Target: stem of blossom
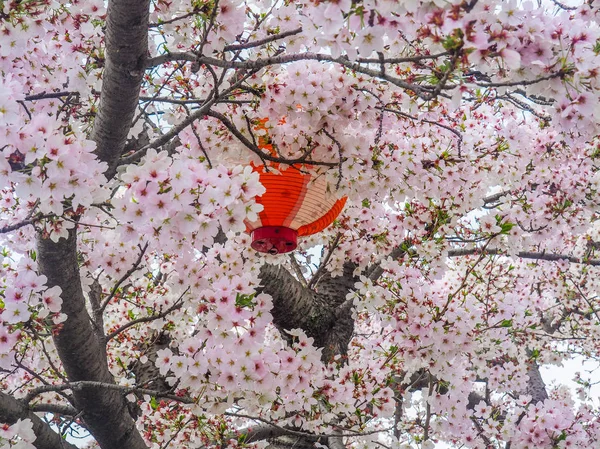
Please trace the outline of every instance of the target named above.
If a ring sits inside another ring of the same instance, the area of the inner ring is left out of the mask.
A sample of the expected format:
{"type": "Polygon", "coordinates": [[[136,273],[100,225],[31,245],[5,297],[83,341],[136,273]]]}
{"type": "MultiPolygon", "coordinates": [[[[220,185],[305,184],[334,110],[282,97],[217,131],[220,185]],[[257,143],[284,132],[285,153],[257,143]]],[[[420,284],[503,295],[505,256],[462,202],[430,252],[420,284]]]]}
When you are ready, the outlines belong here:
{"type": "Polygon", "coordinates": [[[309,283],[308,284],[308,288],[312,289],[316,286],[324,271],[334,251],[338,246],[340,242],[342,234],[341,233],[337,233],[333,241],[329,246],[328,251],[325,257],[315,273],[313,275],[309,283]]]}
{"type": "Polygon", "coordinates": [[[7,394],[0,391],[0,422],[9,424],[13,424],[20,419],[30,419],[33,424],[33,430],[36,436],[35,445],[36,449],[77,449],[77,447],[63,439],[51,428],[49,424],[45,422],[31,410],[26,405],[22,400],[18,400],[7,394]]]}
{"type": "Polygon", "coordinates": [[[129,328],[135,325],[140,323],[149,322],[159,319],[164,318],[172,312],[181,308],[183,304],[182,300],[185,294],[189,291],[190,287],[188,287],[175,302],[174,304],[163,312],[159,313],[160,314],[139,318],[131,321],[121,326],[111,333],[106,336],[106,343],[112,339],[119,334],[129,328]]]}
{"type": "MultiPolygon", "coordinates": [[[[516,257],[527,259],[554,261],[566,260],[572,263],[595,266],[600,266],[600,259],[595,259],[585,260],[577,257],[561,254],[530,252],[520,252],[515,255],[516,257]]],[[[482,254],[485,255],[504,255],[501,250],[493,248],[489,249],[479,248],[464,248],[462,249],[453,249],[448,251],[448,257],[458,257],[468,255],[482,254]]]]}
{"type": "Polygon", "coordinates": [[[109,295],[105,300],[100,307],[100,311],[103,312],[107,306],[114,297],[117,291],[123,282],[131,276],[134,272],[138,270],[139,266],[148,247],[148,242],[146,242],[143,247],[140,247],[140,252],[137,259],[132,266],[117,282],[113,287],[109,295]]]}

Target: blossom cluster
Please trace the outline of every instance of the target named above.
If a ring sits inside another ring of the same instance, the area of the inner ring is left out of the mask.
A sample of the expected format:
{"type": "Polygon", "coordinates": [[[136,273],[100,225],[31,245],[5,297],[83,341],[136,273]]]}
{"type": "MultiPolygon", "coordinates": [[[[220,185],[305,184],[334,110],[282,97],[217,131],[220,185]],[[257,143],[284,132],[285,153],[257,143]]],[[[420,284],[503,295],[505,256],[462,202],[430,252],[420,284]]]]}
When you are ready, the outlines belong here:
{"type": "Polygon", "coordinates": [[[22,420],[20,419],[12,425],[5,425],[0,426],[0,449],[36,449],[34,443],[36,436],[33,430],[33,424],[30,419],[22,420]]]}

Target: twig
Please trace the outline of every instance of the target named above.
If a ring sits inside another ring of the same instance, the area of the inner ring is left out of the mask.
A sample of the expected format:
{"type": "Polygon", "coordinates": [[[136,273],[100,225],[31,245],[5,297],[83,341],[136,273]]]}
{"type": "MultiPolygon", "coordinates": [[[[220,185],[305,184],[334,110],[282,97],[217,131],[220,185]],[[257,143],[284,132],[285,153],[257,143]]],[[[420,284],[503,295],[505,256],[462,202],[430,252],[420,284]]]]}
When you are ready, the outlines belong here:
{"type": "MultiPolygon", "coordinates": [[[[151,148],[157,148],[165,144],[174,138],[184,129],[198,119],[204,117],[213,105],[217,103],[221,98],[217,97],[209,100],[180,123],[172,127],[171,130],[143,147],[132,154],[121,158],[118,165],[125,165],[139,161],[146,153],[147,150],[151,148]]],[[[253,76],[254,72],[250,72],[226,90],[221,93],[221,97],[227,97],[233,92],[249,77],[253,76]]]]}
{"type": "Polygon", "coordinates": [[[334,251],[338,246],[341,239],[342,234],[338,233],[333,241],[329,247],[328,251],[322,263],[321,263],[308,284],[308,289],[313,289],[318,282],[321,277],[324,270],[325,270],[328,263],[334,251]]]}
{"type": "Polygon", "coordinates": [[[457,151],[458,157],[461,157],[462,148],[462,144],[463,138],[461,133],[455,129],[449,126],[443,124],[436,121],[425,119],[421,119],[417,117],[411,115],[385,106],[382,110],[388,112],[413,120],[437,126],[447,130],[454,134],[457,138],[457,151]]]}
{"type": "Polygon", "coordinates": [[[193,16],[197,14],[197,11],[193,11],[185,14],[168,20],[159,20],[159,22],[155,23],[149,23],[148,26],[150,28],[155,28],[159,27],[163,25],[170,24],[180,20],[184,20],[185,19],[193,16]]]}
{"type": "Polygon", "coordinates": [[[210,110],[206,112],[206,114],[218,119],[223,125],[249,149],[259,156],[263,160],[291,165],[302,164],[327,166],[328,167],[336,167],[339,163],[333,163],[310,160],[305,156],[294,159],[289,159],[273,156],[263,151],[244,136],[233,124],[226,116],[218,112],[210,110]]]}
{"type": "Polygon", "coordinates": [[[428,86],[427,87],[416,84],[410,83],[400,79],[386,74],[382,75],[380,70],[374,70],[363,66],[357,62],[351,61],[345,57],[341,57],[335,58],[330,55],[311,52],[295,54],[290,54],[244,61],[223,60],[207,56],[198,56],[194,53],[182,52],[174,52],[147,59],[146,67],[151,68],[168,62],[177,61],[189,61],[201,65],[210,65],[225,68],[232,68],[246,70],[259,70],[265,67],[269,66],[285,64],[298,61],[313,60],[321,62],[329,62],[339,64],[353,71],[388,81],[390,83],[396,86],[413,92],[418,96],[426,100],[432,100],[431,92],[435,89],[428,86]]]}
{"type": "Polygon", "coordinates": [[[140,248],[140,252],[137,259],[132,266],[117,282],[112,289],[109,295],[99,308],[103,312],[109,303],[114,297],[118,289],[123,282],[137,270],[148,247],[149,243],[147,241],[144,246],[140,248]]]}
{"type": "Polygon", "coordinates": [[[40,220],[43,217],[39,217],[41,218],[28,219],[12,225],[8,225],[4,227],[0,228],[0,234],[8,233],[21,228],[30,224],[32,224],[40,220]]]}
{"type": "Polygon", "coordinates": [[[87,388],[103,389],[120,391],[125,395],[133,393],[144,395],[148,395],[153,397],[169,399],[186,404],[191,404],[195,403],[194,399],[186,395],[178,395],[167,392],[163,392],[155,390],[133,387],[123,386],[110,383],[95,381],[78,381],[54,385],[45,385],[33,389],[23,398],[23,402],[27,403],[31,402],[34,398],[40,394],[48,392],[56,392],[68,390],[81,390],[87,388]]]}
{"type": "Polygon", "coordinates": [[[24,100],[27,101],[32,101],[44,99],[55,99],[75,95],[79,95],[79,92],[73,92],[65,91],[63,92],[53,92],[47,93],[45,92],[37,94],[26,96],[24,100]]]}
{"type": "Polygon", "coordinates": [[[224,47],[224,51],[232,51],[243,50],[253,48],[285,38],[291,36],[298,34],[302,32],[302,27],[287,31],[258,40],[250,42],[245,43],[235,44],[228,45],[224,47]]]}
{"type": "Polygon", "coordinates": [[[298,280],[302,285],[303,287],[307,287],[307,283],[300,266],[298,262],[293,253],[289,253],[289,257],[292,268],[294,271],[298,280]]]}
{"type": "Polygon", "coordinates": [[[338,140],[324,128],[320,130],[328,137],[332,140],[338,149],[339,162],[336,164],[338,168],[338,179],[336,183],[336,189],[339,189],[340,184],[343,177],[343,150],[342,146],[338,140]]]}
{"type": "Polygon", "coordinates": [[[135,319],[121,326],[111,333],[106,336],[106,342],[109,341],[120,333],[133,326],[141,323],[148,322],[163,318],[172,312],[181,308],[183,304],[182,300],[185,294],[189,291],[190,287],[188,287],[180,296],[171,307],[160,313],[159,314],[135,319]]]}
{"type": "MultiPolygon", "coordinates": [[[[181,99],[166,97],[156,97],[140,96],[139,99],[142,102],[158,102],[174,104],[180,105],[195,104],[200,104],[205,103],[208,99],[194,99],[196,98],[181,99]]],[[[255,100],[239,100],[223,99],[219,99],[216,103],[239,104],[251,104],[255,100]]]]}
{"type": "Polygon", "coordinates": [[[486,83],[476,82],[475,84],[482,87],[511,87],[531,85],[536,84],[540,82],[550,80],[555,78],[564,76],[566,74],[564,70],[559,70],[558,72],[532,80],[527,80],[507,82],[492,82],[486,83]]]}
{"type": "MultiPolygon", "coordinates": [[[[562,254],[547,253],[541,252],[524,252],[516,253],[516,257],[527,259],[554,261],[566,260],[572,263],[594,266],[600,266],[600,259],[592,259],[588,260],[562,254]]],[[[453,249],[448,251],[448,257],[456,257],[472,255],[503,255],[510,256],[505,254],[499,249],[465,248],[460,249],[453,249]]]]}

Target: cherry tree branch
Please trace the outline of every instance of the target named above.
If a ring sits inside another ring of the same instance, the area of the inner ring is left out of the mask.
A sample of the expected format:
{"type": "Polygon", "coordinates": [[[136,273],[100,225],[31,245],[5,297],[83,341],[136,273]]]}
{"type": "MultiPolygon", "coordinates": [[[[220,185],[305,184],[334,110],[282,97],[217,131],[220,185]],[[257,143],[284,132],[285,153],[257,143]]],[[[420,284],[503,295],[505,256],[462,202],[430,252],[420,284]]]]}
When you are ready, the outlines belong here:
{"type": "MultiPolygon", "coordinates": [[[[148,50],[148,32],[149,0],[111,0],[108,4],[106,19],[105,44],[106,61],[102,81],[102,91],[91,137],[97,144],[95,152],[99,159],[108,165],[105,175],[110,178],[115,174],[118,160],[123,151],[138,102],[138,98],[148,50]]],[[[70,382],[87,381],[115,384],[109,368],[103,339],[94,331],[91,319],[87,311],[79,271],[76,228],[70,230],[67,237],[55,242],[40,235],[37,242],[39,271],[48,278],[48,287],[59,286],[62,290],[62,311],[66,316],[66,320],[53,336],[56,348],[70,382]]],[[[77,404],[83,411],[82,417],[92,435],[103,449],[146,449],[146,445],[129,413],[125,398],[117,391],[84,387],[73,392],[77,404]]]]}
{"type": "Polygon", "coordinates": [[[42,218],[35,218],[31,219],[28,219],[12,225],[8,225],[4,227],[0,228],[0,234],[8,233],[29,225],[35,223],[41,219],[42,218]]]}
{"type": "Polygon", "coordinates": [[[111,333],[106,336],[106,343],[112,339],[122,332],[130,328],[131,327],[141,323],[155,321],[155,320],[164,318],[172,312],[181,308],[183,304],[182,300],[185,294],[189,291],[189,286],[180,296],[171,307],[160,313],[155,315],[135,319],[121,326],[111,333]]]}
{"type": "Polygon", "coordinates": [[[316,161],[308,158],[310,153],[308,152],[300,158],[283,158],[274,156],[260,149],[257,145],[252,142],[241,133],[225,115],[215,111],[210,110],[205,113],[217,119],[241,142],[249,149],[256,154],[263,160],[291,165],[304,164],[316,165],[330,167],[336,167],[340,164],[336,162],[332,162],[316,161]]]}
{"type": "MultiPolygon", "coordinates": [[[[134,153],[120,159],[118,165],[124,165],[136,162],[140,160],[145,155],[147,150],[151,148],[158,148],[166,144],[177,137],[180,132],[195,121],[205,116],[213,105],[217,103],[223,99],[227,98],[234,92],[250,77],[256,72],[250,71],[238,80],[227,89],[223,91],[217,96],[214,95],[210,98],[199,108],[189,115],[178,124],[172,127],[169,132],[165,133],[152,142],[144,146],[139,150],[134,153]]],[[[217,92],[218,86],[216,86],[213,92],[217,92]]]]}
{"type": "MultiPolygon", "coordinates": [[[[561,254],[538,252],[528,252],[524,251],[516,254],[515,256],[525,259],[553,261],[567,260],[572,263],[596,266],[600,266],[600,259],[584,259],[572,256],[561,254]]],[[[472,255],[478,255],[482,254],[487,255],[505,255],[508,257],[503,251],[493,248],[483,250],[480,248],[468,248],[466,249],[452,249],[448,251],[448,257],[456,257],[472,255]]]]}
{"type": "Polygon", "coordinates": [[[159,20],[159,22],[153,23],[149,23],[148,26],[150,28],[155,28],[159,27],[163,25],[169,24],[195,16],[197,13],[196,9],[193,11],[174,18],[166,20],[159,20]]]}
{"type": "MultiPolygon", "coordinates": [[[[82,288],[77,257],[77,248],[76,227],[69,231],[68,237],[55,242],[42,237],[38,238],[38,261],[40,270],[48,279],[47,283],[48,287],[59,286],[62,290],[61,297],[63,301],[61,312],[65,314],[67,319],[53,336],[57,351],[70,382],[93,381],[114,385],[114,380],[108,366],[103,338],[94,329],[91,318],[88,314],[82,288]]],[[[94,437],[104,449],[118,449],[124,447],[135,449],[146,449],[145,444],[128,412],[126,402],[123,397],[114,391],[99,391],[87,388],[74,391],[75,402],[83,411],[82,417],[94,437]]],[[[49,388],[52,392],[53,386],[43,386],[39,388],[49,388]]]]}
{"type": "Polygon", "coordinates": [[[73,407],[67,405],[39,403],[30,406],[31,410],[37,413],[49,413],[66,416],[76,416],[80,411],[73,407]]]}
{"type": "Polygon", "coordinates": [[[342,234],[338,233],[331,244],[329,246],[328,251],[325,257],[315,273],[313,275],[308,284],[308,288],[313,289],[318,282],[325,270],[327,265],[335,250],[338,246],[341,239],[342,234]]]}
{"type": "Polygon", "coordinates": [[[44,99],[56,99],[80,94],[78,92],[64,91],[59,92],[43,92],[38,94],[34,94],[26,96],[24,100],[27,101],[34,101],[44,99]]]}
{"type": "Polygon", "coordinates": [[[235,44],[228,45],[224,47],[224,51],[235,51],[248,49],[257,47],[279,40],[283,39],[287,37],[299,34],[302,32],[302,28],[300,27],[295,29],[286,31],[273,35],[267,37],[262,39],[245,43],[235,44]]]}
{"type": "MultiPolygon", "coordinates": [[[[383,79],[396,86],[413,92],[417,95],[427,100],[431,100],[429,92],[434,88],[411,83],[364,66],[360,63],[351,61],[344,57],[335,58],[329,55],[317,53],[312,53],[288,54],[284,55],[245,61],[230,61],[204,56],[199,57],[193,53],[179,52],[174,52],[150,58],[146,61],[146,68],[151,68],[168,62],[179,61],[187,61],[196,63],[202,65],[209,65],[217,67],[247,70],[259,70],[265,67],[290,63],[299,61],[312,60],[323,62],[327,62],[336,63],[356,72],[371,76],[375,78],[383,79]]],[[[421,57],[412,58],[396,58],[395,61],[412,62],[422,59],[421,57]]]]}
{"type": "Polygon", "coordinates": [[[124,281],[128,279],[134,272],[138,270],[141,263],[148,247],[148,242],[146,242],[143,247],[140,247],[140,252],[137,259],[133,264],[116,283],[111,290],[110,294],[108,296],[100,306],[99,310],[102,312],[106,309],[107,306],[114,297],[117,291],[124,281]]]}
{"type": "Polygon", "coordinates": [[[65,440],[57,433],[32,410],[28,408],[24,402],[0,391],[0,422],[10,424],[14,424],[20,419],[22,420],[27,419],[31,420],[33,424],[33,430],[36,436],[36,439],[33,444],[38,449],[77,449],[77,447],[65,440]]]}
{"type": "Polygon", "coordinates": [[[94,381],[76,381],[61,384],[49,385],[45,385],[32,389],[23,400],[26,404],[40,394],[48,392],[58,392],[67,390],[71,390],[75,393],[85,391],[94,390],[102,394],[108,394],[108,392],[117,392],[120,396],[124,396],[133,393],[152,396],[152,397],[169,399],[186,404],[192,404],[196,401],[188,395],[177,395],[170,392],[134,387],[123,386],[108,382],[94,381]]]}
{"type": "Polygon", "coordinates": [[[537,84],[541,82],[565,76],[568,73],[562,69],[558,71],[551,74],[534,79],[528,80],[509,81],[503,82],[475,82],[476,85],[482,87],[510,87],[525,86],[537,84]]]}
{"type": "Polygon", "coordinates": [[[115,0],[108,3],[105,37],[106,41],[106,59],[99,105],[91,137],[97,144],[95,152],[100,159],[109,165],[105,175],[110,179],[116,172],[117,161],[125,146],[138,103],[138,99],[148,51],[148,34],[149,0],[115,0]]]}

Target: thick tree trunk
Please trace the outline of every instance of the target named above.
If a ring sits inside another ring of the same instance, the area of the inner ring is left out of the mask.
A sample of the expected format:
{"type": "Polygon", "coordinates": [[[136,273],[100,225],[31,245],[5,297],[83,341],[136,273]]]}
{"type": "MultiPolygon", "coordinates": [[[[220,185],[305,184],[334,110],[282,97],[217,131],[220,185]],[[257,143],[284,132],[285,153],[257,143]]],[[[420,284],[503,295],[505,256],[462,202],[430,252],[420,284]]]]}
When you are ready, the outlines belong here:
{"type": "Polygon", "coordinates": [[[33,430],[36,436],[36,440],[34,442],[34,446],[38,449],[75,449],[77,447],[67,442],[46,423],[33,412],[22,402],[5,393],[0,392],[0,422],[3,423],[13,424],[18,420],[30,419],[33,424],[33,430]]]}
{"type": "MultiPolygon", "coordinates": [[[[308,336],[314,338],[314,346],[323,348],[322,359],[326,364],[338,355],[345,355],[354,330],[354,321],[352,317],[352,302],[345,299],[352,290],[357,279],[353,274],[354,264],[346,262],[342,276],[333,277],[327,272],[320,280],[315,291],[306,287],[281,266],[263,265],[260,274],[262,291],[273,296],[273,322],[285,337],[285,330],[299,328],[305,331],[308,336]]],[[[280,436],[269,441],[271,449],[293,449],[314,448],[315,439],[294,436],[280,436]]],[[[326,443],[332,449],[344,448],[343,437],[330,437],[326,443]]]]}
{"type": "Polygon", "coordinates": [[[107,177],[111,178],[115,173],[119,158],[122,154],[138,103],[139,93],[148,53],[149,0],[110,0],[108,6],[106,32],[106,60],[99,107],[95,120],[92,136],[97,145],[96,152],[100,160],[108,163],[107,177]]]}
{"type": "MultiPolygon", "coordinates": [[[[106,24],[106,59],[100,103],[93,130],[92,137],[97,144],[96,153],[100,160],[108,164],[107,177],[112,177],[124,148],[138,102],[139,93],[148,51],[148,32],[149,0],[109,0],[106,24]]],[[[77,238],[75,229],[69,232],[68,238],[55,243],[48,239],[38,238],[38,256],[40,271],[47,276],[49,286],[59,285],[62,290],[62,312],[67,315],[67,319],[55,337],[55,344],[69,381],[93,381],[115,383],[107,365],[103,329],[95,329],[86,308],[80,280],[77,258],[77,238]]],[[[83,411],[82,416],[95,439],[103,449],[142,449],[146,446],[130,415],[124,398],[118,391],[83,388],[74,392],[77,407],[83,411]]]]}
{"type": "MultiPolygon", "coordinates": [[[[63,239],[56,243],[48,239],[38,238],[39,268],[47,277],[49,286],[59,285],[62,289],[62,312],[68,317],[54,337],[55,344],[69,381],[96,381],[106,383],[115,383],[108,368],[102,329],[94,329],[91,318],[86,309],[78,268],[76,245],[76,231],[72,229],[67,239],[63,239]]],[[[82,417],[90,431],[103,449],[145,449],[146,445],[136,428],[135,423],[129,414],[125,399],[119,391],[93,388],[84,388],[73,391],[77,408],[82,411],[82,417]]]]}

